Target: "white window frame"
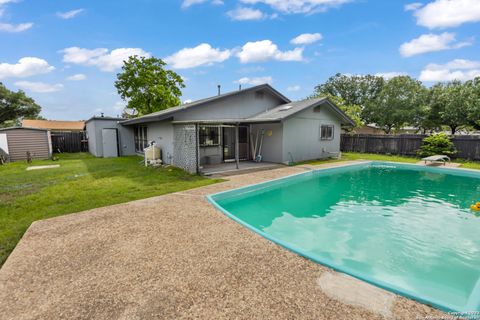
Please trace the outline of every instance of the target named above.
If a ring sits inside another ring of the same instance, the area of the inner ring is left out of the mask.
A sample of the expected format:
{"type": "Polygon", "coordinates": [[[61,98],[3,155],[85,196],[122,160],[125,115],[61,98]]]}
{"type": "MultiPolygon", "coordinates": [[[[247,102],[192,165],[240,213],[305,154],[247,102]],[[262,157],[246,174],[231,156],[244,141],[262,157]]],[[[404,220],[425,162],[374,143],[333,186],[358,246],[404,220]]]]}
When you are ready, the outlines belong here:
{"type": "Polygon", "coordinates": [[[335,128],[336,127],[332,124],[321,124],[320,127],[320,140],[325,141],[329,141],[334,140],[335,128]],[[326,135],[324,134],[328,134],[328,129],[331,128],[331,133],[330,135],[326,135]],[[324,132],[323,128],[324,129],[325,127],[326,131],[324,132]]]}

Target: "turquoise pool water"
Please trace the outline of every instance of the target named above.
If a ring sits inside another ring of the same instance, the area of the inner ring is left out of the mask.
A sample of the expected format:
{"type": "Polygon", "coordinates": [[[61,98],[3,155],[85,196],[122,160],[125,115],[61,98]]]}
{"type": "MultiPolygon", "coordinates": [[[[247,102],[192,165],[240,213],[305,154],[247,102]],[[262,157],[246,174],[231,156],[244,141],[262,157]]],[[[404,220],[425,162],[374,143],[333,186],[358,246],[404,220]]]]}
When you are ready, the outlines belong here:
{"type": "Polygon", "coordinates": [[[410,165],[371,162],[364,164],[319,170],[209,196],[211,202],[232,218],[269,239],[315,261],[395,292],[435,306],[445,310],[458,311],[480,311],[480,216],[472,212],[469,207],[473,203],[480,200],[480,173],[440,168],[428,168],[410,165]]]}

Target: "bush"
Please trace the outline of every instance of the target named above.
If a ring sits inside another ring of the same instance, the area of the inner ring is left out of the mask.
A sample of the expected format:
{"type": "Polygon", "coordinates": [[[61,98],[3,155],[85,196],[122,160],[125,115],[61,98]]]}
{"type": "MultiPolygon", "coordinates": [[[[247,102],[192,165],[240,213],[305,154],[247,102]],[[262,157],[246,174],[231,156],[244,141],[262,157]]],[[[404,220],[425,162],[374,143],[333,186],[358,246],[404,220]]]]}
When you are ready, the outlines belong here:
{"type": "Polygon", "coordinates": [[[443,155],[452,156],[456,154],[456,150],[448,135],[444,133],[439,133],[427,137],[423,139],[421,149],[416,153],[421,157],[426,157],[434,155],[443,155]]]}

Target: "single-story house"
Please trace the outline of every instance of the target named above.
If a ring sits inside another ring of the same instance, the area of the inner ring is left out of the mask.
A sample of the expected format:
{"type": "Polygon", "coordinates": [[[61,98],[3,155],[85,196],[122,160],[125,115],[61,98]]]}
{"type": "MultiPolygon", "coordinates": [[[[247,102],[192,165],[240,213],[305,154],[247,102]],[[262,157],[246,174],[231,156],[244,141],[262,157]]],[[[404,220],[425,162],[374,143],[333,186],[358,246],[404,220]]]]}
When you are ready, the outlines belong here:
{"type": "Polygon", "coordinates": [[[354,125],[353,121],[333,103],[325,98],[311,99],[293,102],[268,84],[260,85],[211,97],[128,120],[114,119],[107,125],[95,130],[89,125],[92,119],[87,122],[87,131],[92,153],[102,157],[102,152],[98,152],[100,144],[104,147],[104,157],[106,145],[113,141],[109,148],[109,156],[115,156],[115,147],[118,155],[141,152],[153,141],[162,151],[161,156],[164,163],[174,165],[193,173],[201,172],[203,167],[233,161],[252,160],[255,144],[258,153],[262,141],[261,153],[263,162],[288,163],[329,157],[340,153],[340,137],[342,125],[354,125]],[[117,129],[118,133],[121,127],[125,129],[123,134],[117,133],[115,143],[115,134],[108,132],[106,138],[104,129],[117,129]],[[102,138],[98,138],[101,130],[102,138]]]}
{"type": "Polygon", "coordinates": [[[33,128],[43,129],[47,129],[53,132],[80,132],[85,130],[85,121],[69,121],[47,120],[35,120],[24,119],[22,122],[22,127],[33,128]]]}
{"type": "Polygon", "coordinates": [[[45,129],[18,127],[12,127],[8,128],[0,128],[0,154],[7,157],[10,161],[27,160],[27,153],[29,153],[32,159],[49,159],[52,155],[52,150],[51,135],[49,130],[45,129]]]}

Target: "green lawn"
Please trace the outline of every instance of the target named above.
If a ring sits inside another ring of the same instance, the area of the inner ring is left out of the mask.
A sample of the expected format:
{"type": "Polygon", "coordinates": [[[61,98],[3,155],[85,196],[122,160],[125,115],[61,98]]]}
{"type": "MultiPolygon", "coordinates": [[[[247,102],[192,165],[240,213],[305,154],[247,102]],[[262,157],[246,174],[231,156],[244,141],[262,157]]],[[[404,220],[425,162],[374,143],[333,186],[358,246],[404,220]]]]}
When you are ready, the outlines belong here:
{"type": "Polygon", "coordinates": [[[420,159],[412,157],[399,156],[391,155],[373,154],[365,153],[356,153],[342,152],[342,159],[324,159],[302,162],[296,164],[308,164],[315,165],[319,164],[337,162],[341,161],[364,160],[387,161],[399,162],[414,163],[420,161],[420,159]]]}
{"type": "Polygon", "coordinates": [[[94,157],[86,153],[78,154],[62,154],[59,161],[34,161],[33,165],[46,165],[59,164],[60,168],[26,171],[27,164],[23,162],[11,163],[0,167],[0,266],[2,265],[21,237],[33,221],[85,210],[164,194],[211,184],[219,181],[188,174],[177,168],[147,168],[139,163],[142,159],[136,156],[104,159],[94,157]]]}
{"type": "MultiPolygon", "coordinates": [[[[356,160],[361,160],[384,161],[400,162],[411,163],[415,163],[421,161],[421,159],[413,157],[402,156],[390,155],[377,154],[361,153],[352,153],[346,152],[342,154],[342,159],[337,159],[317,160],[298,163],[296,165],[306,164],[310,164],[314,165],[334,162],[356,160]]],[[[454,161],[455,162],[460,163],[460,167],[464,168],[475,169],[480,170],[480,162],[473,162],[459,159],[454,161]]]]}

